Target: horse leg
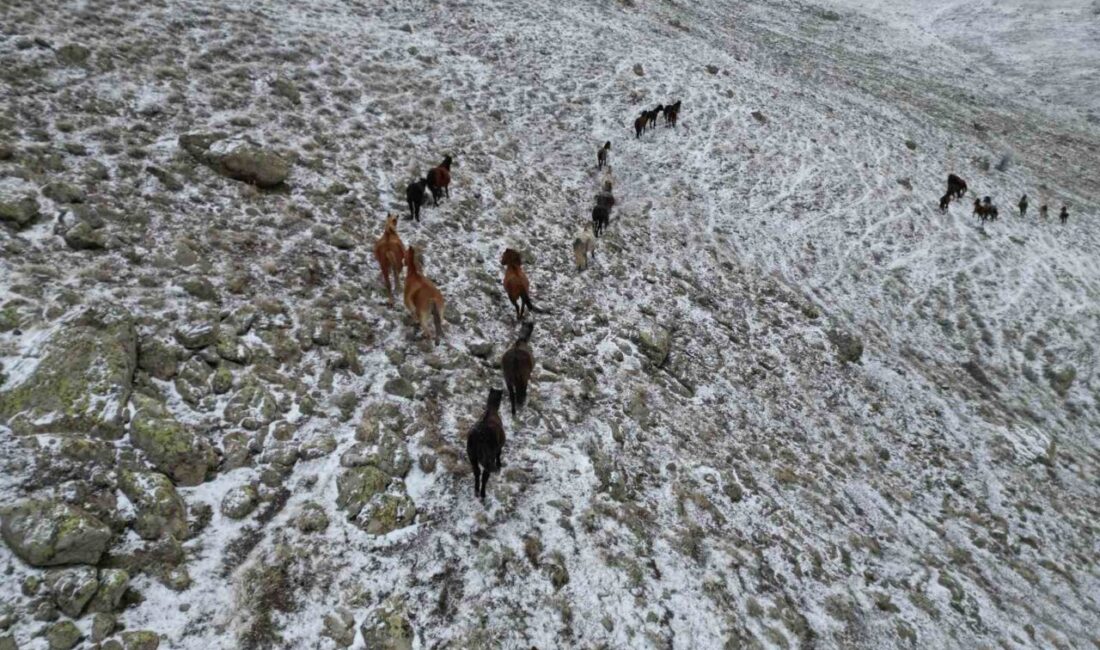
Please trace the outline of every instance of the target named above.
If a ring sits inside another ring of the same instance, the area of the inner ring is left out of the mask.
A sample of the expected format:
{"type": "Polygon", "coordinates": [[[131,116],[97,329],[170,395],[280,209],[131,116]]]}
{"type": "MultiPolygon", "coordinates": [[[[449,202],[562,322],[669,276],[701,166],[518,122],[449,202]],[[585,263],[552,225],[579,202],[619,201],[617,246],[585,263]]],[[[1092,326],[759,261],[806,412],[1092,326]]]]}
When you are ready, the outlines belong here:
{"type": "Polygon", "coordinates": [[[477,461],[473,459],[470,460],[473,472],[474,480],[475,485],[474,486],[475,498],[479,496],[479,491],[481,480],[481,474],[479,466],[477,461]]]}
{"type": "Polygon", "coordinates": [[[389,268],[383,264],[381,272],[382,279],[388,295],[390,304],[393,305],[393,294],[391,290],[389,276],[389,268]]]}

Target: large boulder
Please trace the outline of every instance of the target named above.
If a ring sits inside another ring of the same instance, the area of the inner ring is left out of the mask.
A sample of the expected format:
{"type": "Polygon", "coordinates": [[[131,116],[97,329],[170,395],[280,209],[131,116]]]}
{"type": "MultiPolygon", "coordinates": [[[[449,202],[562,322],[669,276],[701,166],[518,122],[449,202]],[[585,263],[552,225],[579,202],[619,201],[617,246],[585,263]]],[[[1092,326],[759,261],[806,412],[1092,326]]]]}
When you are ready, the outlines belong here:
{"type": "Polygon", "coordinates": [[[131,315],[120,307],[108,306],[89,309],[64,324],[43,347],[37,364],[24,380],[0,393],[0,422],[4,421],[17,433],[91,434],[115,440],[123,435],[136,360],[137,336],[131,315]]]}
{"type": "Polygon", "coordinates": [[[135,507],[136,515],[132,528],[144,539],[158,539],[165,536],[171,536],[177,539],[184,539],[187,532],[187,507],[166,475],[153,472],[146,472],[123,470],[119,477],[119,487],[135,507]]]}
{"type": "Polygon", "coordinates": [[[52,566],[70,564],[96,564],[111,540],[111,531],[105,524],[83,510],[57,502],[40,500],[29,500],[16,505],[4,512],[0,524],[0,535],[15,554],[29,564],[36,566],[52,566]]]}
{"type": "Polygon", "coordinates": [[[337,480],[338,493],[337,498],[337,506],[346,511],[349,519],[353,519],[357,517],[364,506],[372,500],[375,495],[383,493],[390,482],[390,477],[376,467],[370,466],[348,469],[337,480]]]}
{"type": "Polygon", "coordinates": [[[99,572],[98,583],[98,588],[87,607],[88,612],[105,613],[112,613],[119,609],[122,597],[129,585],[129,574],[123,569],[104,569],[99,572]]]}
{"type": "Polygon", "coordinates": [[[81,221],[64,231],[63,238],[66,244],[73,250],[100,250],[107,248],[107,235],[104,229],[96,229],[92,225],[85,221],[81,221]]]}
{"type": "Polygon", "coordinates": [[[8,198],[0,197],[0,222],[6,222],[11,223],[18,227],[22,227],[28,225],[39,213],[39,207],[37,202],[34,197],[27,196],[22,198],[8,198]]]}
{"type": "Polygon", "coordinates": [[[144,452],[156,469],[171,477],[177,484],[185,486],[199,485],[205,480],[207,473],[216,469],[218,458],[209,442],[173,417],[161,402],[136,392],[133,398],[134,412],[130,430],[130,438],[133,445],[144,452]]]}
{"type": "Polygon", "coordinates": [[[399,494],[386,493],[374,497],[360,512],[355,520],[356,525],[369,534],[376,535],[384,535],[401,528],[411,525],[415,519],[416,509],[413,500],[403,493],[399,494]]]}
{"type": "Polygon", "coordinates": [[[254,375],[248,375],[243,379],[240,387],[227,403],[224,412],[224,419],[234,426],[240,426],[249,430],[255,430],[267,425],[276,419],[279,413],[278,405],[274,396],[254,375]]]}
{"type": "Polygon", "coordinates": [[[78,567],[50,570],[46,576],[46,584],[58,607],[63,613],[72,618],[78,618],[96,593],[99,586],[96,568],[83,566],[78,567]]]}
{"type": "Polygon", "coordinates": [[[274,188],[283,183],[289,175],[291,165],[279,155],[271,151],[248,145],[241,145],[221,156],[214,169],[226,177],[256,185],[261,188],[274,188]]]}
{"type": "Polygon", "coordinates": [[[138,354],[138,366],[152,377],[162,380],[170,380],[175,377],[179,370],[179,359],[175,349],[167,343],[152,337],[141,339],[138,354]]]}

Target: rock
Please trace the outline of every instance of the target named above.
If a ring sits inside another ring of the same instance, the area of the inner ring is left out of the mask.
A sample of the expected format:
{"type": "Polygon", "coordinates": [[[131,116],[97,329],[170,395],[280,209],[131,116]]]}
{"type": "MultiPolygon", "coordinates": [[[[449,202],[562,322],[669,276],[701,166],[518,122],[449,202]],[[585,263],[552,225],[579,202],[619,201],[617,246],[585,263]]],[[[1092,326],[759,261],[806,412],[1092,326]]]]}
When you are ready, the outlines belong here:
{"type": "Polygon", "coordinates": [[[289,175],[290,169],[289,163],[277,154],[267,150],[247,145],[242,145],[220,157],[214,169],[224,176],[237,180],[253,184],[261,188],[268,189],[281,185],[289,175]]]}
{"type": "Polygon", "coordinates": [[[153,472],[122,470],[119,476],[119,487],[132,503],[137,513],[133,526],[135,532],[144,539],[153,540],[166,536],[171,536],[178,540],[185,539],[187,531],[187,507],[166,475],[153,472]]]}
{"type": "Polygon", "coordinates": [[[243,336],[250,331],[258,316],[257,308],[247,305],[233,311],[229,317],[227,322],[233,329],[237,336],[243,336]]]}
{"type": "Polygon", "coordinates": [[[652,364],[659,367],[666,363],[671,349],[671,334],[666,328],[655,326],[650,330],[640,330],[635,341],[652,364]]]}
{"type": "Polygon", "coordinates": [[[1009,153],[1004,153],[999,159],[995,167],[996,170],[1002,172],[1006,172],[1010,167],[1012,163],[1012,155],[1009,153]]]}
{"type": "Polygon", "coordinates": [[[336,502],[338,507],[346,511],[349,519],[353,519],[359,515],[363,507],[376,495],[382,493],[390,482],[390,477],[382,471],[373,466],[365,466],[346,470],[337,480],[338,493],[336,502]]]}
{"type": "Polygon", "coordinates": [[[277,78],[271,82],[272,91],[274,95],[285,98],[295,105],[299,105],[301,101],[301,96],[296,86],[291,82],[282,78],[277,78]]]}
{"type": "Polygon", "coordinates": [[[171,477],[177,484],[185,486],[199,485],[204,481],[208,473],[216,469],[218,461],[217,456],[209,442],[173,417],[161,402],[141,394],[135,394],[133,399],[134,413],[130,433],[130,440],[135,447],[143,451],[156,469],[171,477]]]}
{"type": "Polygon", "coordinates": [[[108,614],[117,611],[124,593],[128,587],[130,577],[126,570],[118,569],[103,569],[99,571],[98,588],[87,608],[87,611],[108,614]]]}
{"type": "Polygon", "coordinates": [[[635,75],[640,76],[644,76],[644,66],[640,63],[636,63],[633,67],[633,71],[635,75]]]}
{"type": "Polygon", "coordinates": [[[97,564],[111,538],[111,531],[105,524],[81,509],[52,501],[27,500],[5,510],[0,528],[0,533],[13,552],[26,562],[34,566],[52,566],[68,564],[97,564]]]}
{"type": "Polygon", "coordinates": [[[19,649],[13,637],[9,635],[0,636],[0,650],[19,650],[19,649]]]}
{"type": "Polygon", "coordinates": [[[61,181],[56,181],[46,185],[42,189],[42,194],[56,203],[63,204],[75,204],[84,203],[86,199],[86,193],[78,187],[72,184],[61,181]]]}
{"type": "Polygon", "coordinates": [[[758,123],[763,124],[767,124],[768,120],[766,116],[762,112],[757,110],[758,111],[752,111],[751,115],[758,123]]]}
{"type": "Polygon", "coordinates": [[[91,632],[88,639],[93,643],[100,643],[105,640],[113,633],[117,626],[117,620],[113,615],[105,613],[97,613],[92,617],[91,632]]]}
{"type": "Polygon", "coordinates": [[[159,646],[160,640],[159,636],[154,632],[146,630],[139,630],[137,631],[128,631],[124,632],[120,635],[124,650],[157,650],[159,646]]]}
{"type": "Polygon", "coordinates": [[[174,336],[179,343],[186,348],[192,350],[201,349],[212,345],[216,342],[218,334],[218,328],[212,323],[203,321],[198,322],[182,324],[177,327],[174,332],[174,336]]]}
{"type": "Polygon", "coordinates": [[[717,66],[712,64],[708,64],[704,67],[706,67],[706,71],[710,74],[715,75],[719,72],[720,68],[717,66]]]}
{"type": "Polygon", "coordinates": [[[40,362],[23,382],[0,394],[0,421],[7,420],[8,425],[18,434],[41,433],[61,434],[68,433],[90,434],[116,440],[123,432],[136,362],[137,337],[132,318],[124,309],[109,305],[89,309],[64,324],[44,346],[40,362]]]}
{"type": "Polygon", "coordinates": [[[150,165],[145,168],[148,173],[156,178],[170,191],[176,192],[183,189],[184,185],[169,172],[155,166],[150,165]]]}
{"type": "Polygon", "coordinates": [[[138,367],[154,378],[167,381],[173,379],[179,371],[179,362],[176,350],[166,343],[153,337],[146,337],[140,341],[137,360],[138,367]]]}
{"type": "Polygon", "coordinates": [[[246,375],[242,381],[240,387],[227,404],[224,410],[223,417],[233,426],[238,426],[251,430],[255,430],[274,421],[278,415],[278,405],[273,395],[252,375],[246,375]]]}
{"type": "Polygon", "coordinates": [[[330,236],[329,241],[335,247],[342,250],[351,250],[355,248],[356,242],[355,238],[347,231],[341,228],[334,230],[330,236]]]}
{"type": "Polygon", "coordinates": [[[220,395],[228,393],[233,387],[233,375],[231,370],[226,365],[222,365],[215,370],[211,379],[210,384],[212,392],[216,395],[220,395]]]}
{"type": "Polygon", "coordinates": [[[413,646],[414,631],[406,615],[403,603],[396,597],[392,597],[368,615],[359,628],[366,646],[372,650],[411,650],[413,646]]]}
{"type": "Polygon", "coordinates": [[[337,448],[337,442],[335,437],[331,434],[321,434],[304,442],[300,449],[302,458],[306,460],[312,460],[325,457],[332,453],[337,448]]]}
{"type": "Polygon", "coordinates": [[[88,48],[78,44],[67,44],[57,49],[56,54],[58,61],[65,65],[74,66],[83,65],[90,56],[91,52],[88,48]]]}
{"type": "Polygon", "coordinates": [[[20,199],[0,198],[0,221],[11,223],[18,227],[22,227],[31,223],[39,215],[39,206],[37,201],[34,197],[28,196],[20,199]]]}
{"type": "Polygon", "coordinates": [[[404,478],[411,468],[412,461],[403,440],[400,429],[387,425],[365,415],[356,433],[356,437],[360,442],[349,448],[340,458],[341,466],[352,467],[373,466],[393,477],[404,478]]]}
{"type": "Polygon", "coordinates": [[[200,162],[209,163],[211,159],[209,152],[210,147],[216,142],[225,138],[227,134],[219,132],[212,133],[193,133],[180,135],[178,139],[178,144],[193,157],[200,162]]]}
{"type": "Polygon", "coordinates": [[[201,407],[203,400],[213,391],[209,381],[213,371],[201,356],[196,355],[183,364],[174,383],[177,391],[185,402],[192,406],[197,408],[201,407]]]}
{"type": "Polygon", "coordinates": [[[391,494],[387,493],[375,496],[357,516],[354,522],[368,534],[383,535],[412,524],[415,518],[416,510],[414,502],[406,494],[391,494]]]}
{"type": "Polygon", "coordinates": [[[103,229],[96,229],[87,222],[81,221],[66,229],[62,237],[66,244],[73,250],[101,250],[107,248],[107,235],[103,229]]]}
{"type": "Polygon", "coordinates": [[[383,390],[388,394],[412,400],[415,396],[415,387],[408,381],[401,377],[396,377],[384,383],[383,390]]]}
{"type": "Polygon", "coordinates": [[[862,357],[863,349],[863,345],[862,341],[859,337],[838,329],[833,329],[828,332],[828,337],[837,349],[837,356],[840,361],[844,363],[858,363],[862,357]]]}
{"type": "Polygon", "coordinates": [[[332,639],[338,647],[350,647],[354,642],[356,634],[354,618],[351,613],[343,609],[339,609],[335,612],[326,614],[323,619],[324,626],[322,631],[322,635],[332,639]]]}
{"type": "Polygon", "coordinates": [[[1069,390],[1076,378],[1077,374],[1076,368],[1071,365],[1065,365],[1058,367],[1049,367],[1045,369],[1045,374],[1051,387],[1059,396],[1064,397],[1069,390]]]}
{"type": "Polygon", "coordinates": [[[231,362],[246,365],[252,361],[252,352],[251,348],[240,341],[236,334],[234,329],[230,327],[221,327],[218,336],[216,343],[216,350],[219,356],[224,359],[231,362]]]}
{"type": "Polygon", "coordinates": [[[49,650],[69,650],[77,645],[83,637],[82,633],[72,621],[65,620],[51,625],[47,630],[46,636],[49,650]]]}
{"type": "Polygon", "coordinates": [[[471,343],[466,346],[471,355],[480,358],[486,359],[490,357],[493,351],[494,347],[491,342],[481,342],[477,343],[471,343]]]}
{"type": "Polygon", "coordinates": [[[189,294],[199,299],[214,302],[218,300],[217,292],[213,284],[204,277],[196,276],[185,279],[181,283],[182,288],[189,294]]]}
{"type": "Polygon", "coordinates": [[[59,609],[66,615],[74,619],[79,617],[95,594],[99,586],[96,568],[87,566],[50,570],[46,576],[45,582],[59,609]]]}
{"type": "Polygon", "coordinates": [[[233,488],[227,491],[221,502],[220,509],[223,515],[231,519],[242,519],[252,513],[258,504],[259,496],[255,488],[250,485],[246,485],[233,488]]]}
{"type": "Polygon", "coordinates": [[[329,525],[329,519],[323,507],[319,504],[312,502],[308,502],[303,505],[301,510],[295,519],[295,524],[302,533],[311,533],[324,531],[329,525]]]}
{"type": "Polygon", "coordinates": [[[905,145],[909,150],[914,151],[916,150],[918,145],[913,139],[908,139],[905,141],[905,145]]]}

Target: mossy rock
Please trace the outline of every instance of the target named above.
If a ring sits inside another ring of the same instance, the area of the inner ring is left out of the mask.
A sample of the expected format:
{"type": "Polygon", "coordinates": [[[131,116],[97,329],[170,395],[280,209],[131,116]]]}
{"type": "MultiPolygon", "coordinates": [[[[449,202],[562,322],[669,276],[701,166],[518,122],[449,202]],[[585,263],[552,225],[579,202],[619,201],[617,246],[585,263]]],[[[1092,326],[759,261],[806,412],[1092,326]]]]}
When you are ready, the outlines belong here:
{"type": "Polygon", "coordinates": [[[370,466],[349,469],[338,478],[337,485],[338,489],[337,506],[346,511],[350,520],[356,518],[364,506],[372,500],[375,495],[384,492],[390,481],[390,477],[376,467],[370,466]]]}
{"type": "Polygon", "coordinates": [[[413,500],[404,494],[391,494],[387,493],[375,496],[367,506],[360,512],[355,521],[357,525],[370,535],[384,535],[401,528],[411,525],[415,519],[416,509],[413,500]]]}
{"type": "Polygon", "coordinates": [[[274,188],[282,184],[290,174],[290,164],[275,152],[245,145],[236,148],[218,159],[213,169],[223,176],[255,185],[261,188],[274,188]]]}
{"type": "Polygon", "coordinates": [[[69,650],[77,645],[83,637],[82,633],[76,625],[71,621],[65,620],[53,624],[47,629],[46,636],[49,650],[69,650]]]}
{"type": "Polygon", "coordinates": [[[217,457],[209,442],[176,420],[159,401],[141,394],[134,394],[133,403],[135,408],[130,434],[132,444],[143,451],[156,469],[168,475],[179,485],[192,486],[201,484],[209,471],[213,471],[217,466],[217,457]]]}
{"type": "Polygon", "coordinates": [[[55,569],[47,572],[45,581],[48,589],[59,609],[66,615],[72,618],[78,618],[96,593],[99,586],[96,568],[84,566],[61,569],[55,569]]]}
{"type": "Polygon", "coordinates": [[[133,527],[136,533],[143,538],[152,540],[167,536],[171,536],[177,539],[184,539],[187,532],[187,507],[167,476],[154,472],[144,472],[124,470],[119,474],[119,487],[133,504],[137,512],[133,527]]]}
{"type": "Polygon", "coordinates": [[[176,349],[170,345],[158,339],[150,337],[141,340],[138,352],[138,366],[154,378],[167,381],[173,379],[179,371],[179,359],[176,349]]]}
{"type": "Polygon", "coordinates": [[[65,324],[44,346],[40,362],[25,381],[0,394],[0,421],[5,421],[18,434],[50,433],[59,434],[76,433],[117,440],[123,434],[134,372],[137,364],[137,337],[131,315],[120,307],[108,306],[88,309],[65,324]]]}
{"type": "Polygon", "coordinates": [[[259,496],[256,489],[250,484],[233,488],[227,491],[220,505],[220,509],[223,515],[231,519],[243,519],[254,511],[259,501],[259,496]]]}
{"type": "Polygon", "coordinates": [[[30,195],[25,197],[13,199],[9,198],[0,198],[0,222],[8,222],[20,228],[29,225],[39,214],[40,209],[36,199],[30,195]]]}
{"type": "Polygon", "coordinates": [[[243,380],[240,387],[227,404],[224,410],[224,418],[233,425],[252,430],[268,425],[278,417],[279,411],[275,398],[258,379],[251,375],[247,375],[243,380]]]}
{"type": "Polygon", "coordinates": [[[111,539],[111,530],[98,519],[81,509],[57,502],[40,500],[28,500],[6,510],[0,523],[0,534],[14,553],[26,562],[34,566],[52,566],[70,564],[97,564],[111,539]]]}
{"type": "Polygon", "coordinates": [[[365,618],[360,628],[366,647],[372,650],[411,650],[413,646],[414,631],[406,613],[405,606],[398,597],[392,597],[365,618]]]}
{"type": "Polygon", "coordinates": [[[160,643],[160,637],[154,632],[146,630],[124,631],[120,636],[124,650],[157,650],[160,643]]]}
{"type": "Polygon", "coordinates": [[[102,569],[99,574],[98,589],[87,607],[87,611],[99,613],[112,613],[119,609],[122,597],[129,585],[130,575],[123,569],[102,569]]]}

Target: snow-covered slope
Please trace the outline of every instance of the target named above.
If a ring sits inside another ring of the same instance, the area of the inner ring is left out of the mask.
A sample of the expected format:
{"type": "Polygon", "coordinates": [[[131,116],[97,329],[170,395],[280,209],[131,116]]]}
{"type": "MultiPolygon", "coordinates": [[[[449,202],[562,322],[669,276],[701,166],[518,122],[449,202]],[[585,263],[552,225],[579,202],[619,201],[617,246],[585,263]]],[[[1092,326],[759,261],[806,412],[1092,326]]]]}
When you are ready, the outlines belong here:
{"type": "MultiPolygon", "coordinates": [[[[1062,110],[1016,95],[1025,81],[1045,93],[1068,80],[999,75],[1023,50],[959,45],[969,14],[949,33],[917,9],[870,16],[843,5],[794,2],[484,2],[89,2],[3,5],[4,114],[0,114],[0,194],[37,197],[43,215],[24,230],[0,230],[0,313],[15,314],[21,334],[1,333],[6,392],[26,382],[59,322],[92,304],[119,303],[131,310],[141,345],[133,390],[158,401],[217,448],[222,464],[202,485],[176,487],[192,513],[188,540],[143,541],[134,533],[134,504],[116,489],[120,471],[156,464],[125,435],[90,477],[72,472],[53,432],[20,435],[1,425],[4,500],[52,496],[77,505],[106,493],[118,530],[102,566],[124,566],[134,575],[117,619],[128,630],[155,630],[166,648],[368,647],[409,636],[414,648],[1093,647],[1100,624],[1097,555],[1100,297],[1100,127],[1080,117],[1088,102],[1062,110]],[[500,377],[499,357],[519,332],[500,284],[503,248],[523,250],[536,304],[535,375],[528,409],[503,416],[509,439],[484,505],[474,500],[464,438],[500,377]],[[449,153],[456,157],[450,199],[398,227],[448,301],[443,346],[427,347],[400,306],[388,306],[370,248],[388,211],[405,215],[404,186],[449,153]],[[248,141],[294,161],[285,187],[263,192],[199,165],[178,136],[217,132],[216,151],[248,141]],[[349,520],[340,497],[367,463],[394,475],[385,494],[415,503],[415,521],[378,536],[349,520]],[[595,149],[608,139],[617,205],[591,270],[574,271],[571,244],[605,175],[595,169],[595,149]],[[106,251],[73,251],[55,232],[58,214],[75,212],[48,183],[74,183],[101,219],[106,251]],[[180,323],[237,324],[251,309],[256,323],[231,341],[251,349],[249,360],[176,345],[180,323]],[[639,110],[681,98],[680,126],[634,136],[631,125],[639,110]],[[973,193],[941,215],[936,205],[950,171],[967,178],[973,193]],[[249,485],[260,503],[241,520],[222,512],[225,493],[249,485]],[[1002,219],[982,227],[966,208],[973,195],[995,197],[1002,219]],[[179,355],[179,377],[156,379],[153,340],[179,355]],[[1026,191],[1033,207],[1024,219],[1012,207],[1026,191]],[[88,47],[88,57],[58,51],[69,42],[88,47]],[[228,416],[243,400],[253,422],[228,416]],[[1064,203],[1072,216],[1064,227],[1054,217],[1064,203]],[[233,385],[219,393],[214,365],[233,385]]],[[[0,621],[22,649],[44,647],[58,617],[34,570],[0,545],[0,621]]],[[[1088,49],[1089,29],[1052,18],[1076,52],[1088,49]]]]}

